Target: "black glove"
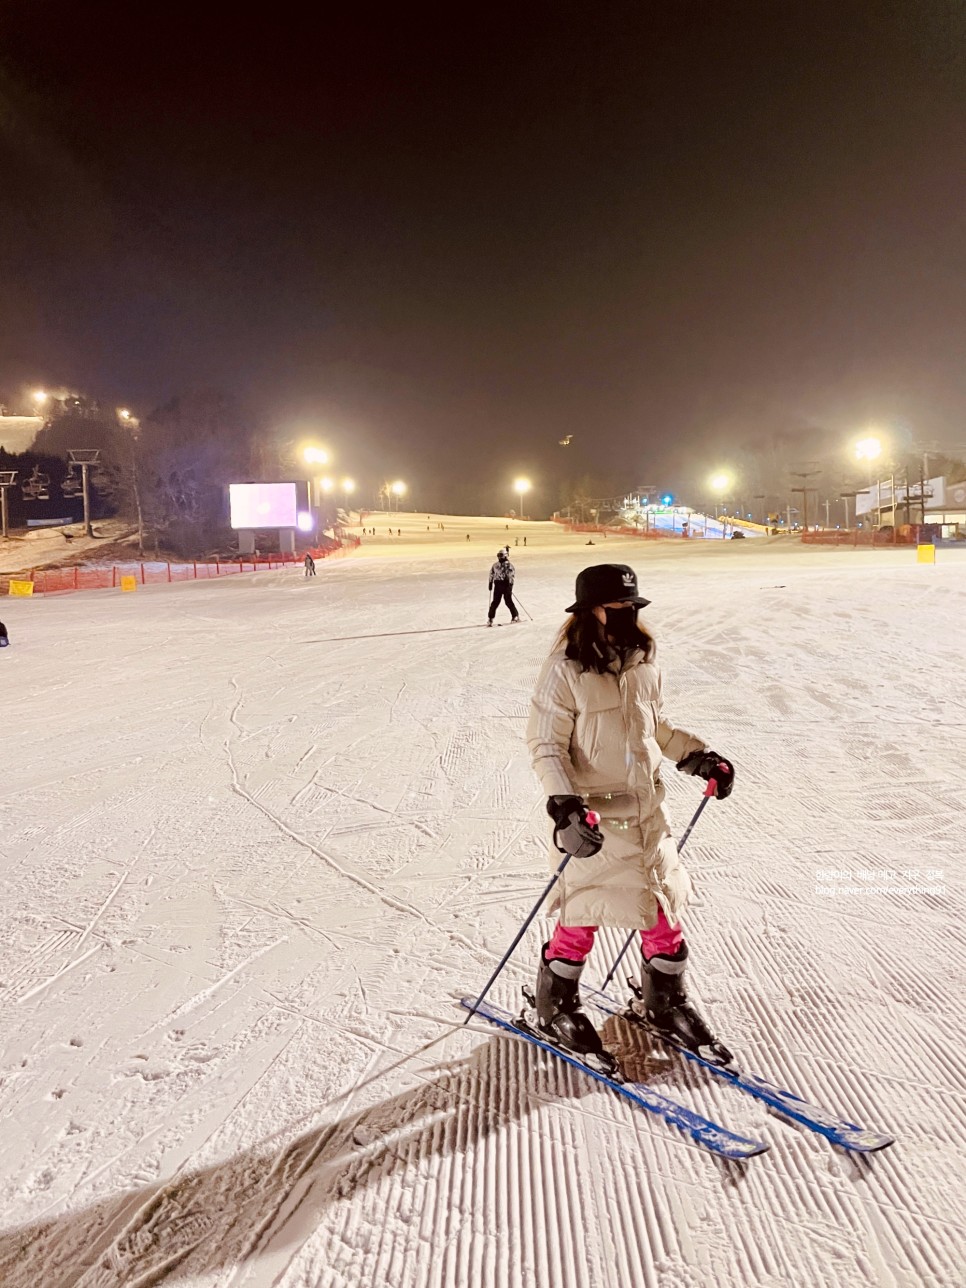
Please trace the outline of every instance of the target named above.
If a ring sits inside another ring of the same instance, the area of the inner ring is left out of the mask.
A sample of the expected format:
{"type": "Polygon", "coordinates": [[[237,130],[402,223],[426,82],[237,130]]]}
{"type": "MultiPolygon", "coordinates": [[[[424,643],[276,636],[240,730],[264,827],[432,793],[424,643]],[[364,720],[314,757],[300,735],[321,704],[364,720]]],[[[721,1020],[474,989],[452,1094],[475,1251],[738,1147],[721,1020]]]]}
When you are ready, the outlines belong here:
{"type": "Polygon", "coordinates": [[[735,773],[734,766],[729,761],[713,751],[695,751],[676,764],[677,769],[685,774],[696,775],[707,781],[714,781],[716,785],[716,794],[721,799],[728,797],[732,791],[735,773]]]}
{"type": "Polygon", "coordinates": [[[603,844],[603,835],[597,826],[587,821],[587,809],[581,797],[572,796],[552,796],[548,798],[547,811],[555,823],[553,838],[555,846],[560,852],[579,858],[590,857],[598,853],[603,844]]]}

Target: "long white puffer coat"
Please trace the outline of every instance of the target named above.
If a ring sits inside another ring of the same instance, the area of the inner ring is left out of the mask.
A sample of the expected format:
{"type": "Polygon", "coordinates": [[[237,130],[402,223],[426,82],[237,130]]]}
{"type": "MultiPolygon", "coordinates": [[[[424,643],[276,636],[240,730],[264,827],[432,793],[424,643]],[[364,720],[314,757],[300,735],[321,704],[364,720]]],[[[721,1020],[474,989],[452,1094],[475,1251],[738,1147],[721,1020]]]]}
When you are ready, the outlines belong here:
{"type": "MultiPolygon", "coordinates": [[[[533,695],[527,733],[532,762],[546,795],[580,795],[600,816],[605,845],[595,857],[571,859],[557,887],[560,921],[567,926],[599,925],[651,928],[656,922],[659,903],[672,924],[682,915],[691,891],[691,882],[678,855],[663,805],[665,791],[661,779],[662,758],[678,761],[708,744],[663,719],[660,669],[638,649],[603,674],[581,670],[579,662],[566,658],[563,647],[551,654],[542,669],[533,695]]],[[[550,867],[556,870],[562,855],[551,845],[550,867]]]]}

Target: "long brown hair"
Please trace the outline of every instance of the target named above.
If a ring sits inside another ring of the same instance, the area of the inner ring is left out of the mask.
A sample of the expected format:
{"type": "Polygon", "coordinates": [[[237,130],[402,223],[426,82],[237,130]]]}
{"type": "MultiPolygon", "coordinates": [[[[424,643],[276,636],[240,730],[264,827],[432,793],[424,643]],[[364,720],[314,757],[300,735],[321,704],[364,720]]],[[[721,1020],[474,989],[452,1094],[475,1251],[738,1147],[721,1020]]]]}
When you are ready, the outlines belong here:
{"type": "MultiPolygon", "coordinates": [[[[563,648],[567,657],[578,662],[582,672],[594,670],[602,674],[607,670],[617,655],[617,651],[607,642],[603,625],[596,616],[592,608],[579,610],[568,617],[562,626],[554,643],[553,652],[563,648]]],[[[647,629],[638,621],[641,648],[647,661],[652,661],[656,653],[656,642],[647,629]]]]}

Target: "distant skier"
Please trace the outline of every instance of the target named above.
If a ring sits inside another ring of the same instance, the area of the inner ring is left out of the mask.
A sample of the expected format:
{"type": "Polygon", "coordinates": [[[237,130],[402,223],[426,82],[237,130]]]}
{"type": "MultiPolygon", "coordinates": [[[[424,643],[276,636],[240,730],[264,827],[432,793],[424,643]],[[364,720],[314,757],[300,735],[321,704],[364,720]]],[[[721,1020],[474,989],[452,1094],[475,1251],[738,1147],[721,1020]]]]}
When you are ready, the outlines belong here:
{"type": "Polygon", "coordinates": [[[306,552],[304,559],[305,577],[307,578],[316,576],[316,569],[315,562],[310,552],[306,552]]]}
{"type": "Polygon", "coordinates": [[[605,564],[588,567],[577,576],[575,601],[538,678],[531,706],[527,735],[533,766],[548,796],[547,810],[554,822],[551,868],[556,870],[563,852],[574,856],[559,880],[559,923],[541,953],[536,992],[537,1022],[557,1043],[580,1054],[604,1054],[601,1038],[581,1005],[578,982],[599,926],[641,927],[642,996],[630,1004],[657,1031],[723,1064],[731,1058],[687,999],[685,973],[688,951],[679,920],[691,895],[691,881],[680,859],[663,806],[662,757],[674,760],[679,771],[715,782],[720,799],[731,794],[735,768],[697,737],[664,719],[654,640],[636,618],[649,601],[639,596],[636,575],[627,565],[605,564]],[[587,822],[588,809],[601,816],[600,828],[587,822]]]}
{"type": "Polygon", "coordinates": [[[515,571],[506,549],[502,548],[498,552],[497,559],[491,568],[489,578],[489,588],[492,594],[488,615],[488,626],[492,627],[496,611],[502,599],[511,612],[511,622],[517,623],[520,619],[512,597],[512,591],[515,575],[515,571]]]}
{"type": "Polygon", "coordinates": [[[9,644],[9,639],[6,627],[2,621],[0,621],[0,647],[7,647],[9,644]]]}

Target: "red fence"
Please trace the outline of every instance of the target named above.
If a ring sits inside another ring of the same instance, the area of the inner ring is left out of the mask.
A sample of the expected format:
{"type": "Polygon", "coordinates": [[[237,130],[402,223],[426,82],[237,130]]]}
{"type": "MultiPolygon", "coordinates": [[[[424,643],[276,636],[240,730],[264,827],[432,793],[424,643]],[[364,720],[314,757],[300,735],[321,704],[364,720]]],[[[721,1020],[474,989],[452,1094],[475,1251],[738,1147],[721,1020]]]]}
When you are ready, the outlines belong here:
{"type": "Polygon", "coordinates": [[[818,530],[804,532],[801,537],[802,543],[843,546],[878,548],[901,546],[916,546],[920,539],[920,529],[918,525],[903,525],[896,529],[885,529],[874,531],[856,529],[842,530],[818,530]]]}
{"type": "MultiPolygon", "coordinates": [[[[802,533],[801,540],[808,544],[879,548],[902,546],[916,546],[920,540],[920,525],[902,525],[897,529],[885,529],[874,531],[856,529],[842,530],[815,530],[802,533]]],[[[576,523],[556,517],[556,522],[569,531],[580,533],[605,533],[613,535],[657,539],[687,537],[686,533],[661,529],[646,531],[626,526],[605,528],[598,524],[576,523]]],[[[923,531],[922,540],[931,540],[928,527],[923,531]]]]}
{"type": "MultiPolygon", "coordinates": [[[[89,589],[104,589],[121,587],[121,577],[134,576],[138,585],[153,585],[213,578],[242,573],[276,569],[303,563],[304,555],[282,554],[248,556],[230,560],[178,562],[146,560],[107,565],[85,565],[33,570],[29,573],[0,577],[0,594],[9,594],[9,580],[33,582],[33,594],[61,593],[89,589]]],[[[360,538],[346,534],[341,545],[309,550],[315,560],[344,554],[360,545],[360,538]]]]}

